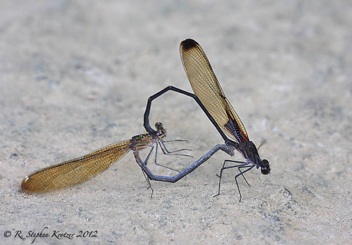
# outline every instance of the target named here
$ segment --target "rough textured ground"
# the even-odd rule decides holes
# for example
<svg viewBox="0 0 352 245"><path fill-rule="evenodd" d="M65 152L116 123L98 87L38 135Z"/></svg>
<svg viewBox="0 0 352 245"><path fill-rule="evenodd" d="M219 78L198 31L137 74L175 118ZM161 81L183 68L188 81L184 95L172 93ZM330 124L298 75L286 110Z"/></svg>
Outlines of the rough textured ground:
<svg viewBox="0 0 352 245"><path fill-rule="evenodd" d="M16 0L0 2L0 243L30 244L34 238L26 237L30 231L50 235L35 240L35 244L83 244L97 242L104 244L167 244L347 244L352 242L352 198L351 194L352 122L352 47L352 6L350 1L243 1L237 4L227 0L217 4L206 1L147 1L89 1L26 1ZM240 180L243 199L241 203L233 178L237 170L226 171L222 184L222 195L212 198L217 191L219 171L224 160L230 158L223 153L217 154L193 173L175 184L153 182L154 195L152 199L146 182L131 153L93 180L71 188L41 195L27 195L18 190L24 176L38 169L85 154L105 145L127 139L144 132L142 119L147 97L169 85L191 91L179 57L178 46L184 38L192 38L198 41L206 51L224 91L244 123L251 139L258 145L266 138L267 142L260 149L260 155L271 162L272 173L265 177L256 170L246 174L251 186ZM189 143L181 142L168 143L170 149L191 148L194 158L180 157L163 157L158 161L181 170L223 140L194 102L187 98L170 93L154 103L151 122L162 121L168 130L168 139L188 139ZM81 231L97 231L97 237L77 237ZM155 172L173 174L149 163ZM76 234L72 239L51 235ZM24 243L19 237L17 231L22 232Z"/></svg>

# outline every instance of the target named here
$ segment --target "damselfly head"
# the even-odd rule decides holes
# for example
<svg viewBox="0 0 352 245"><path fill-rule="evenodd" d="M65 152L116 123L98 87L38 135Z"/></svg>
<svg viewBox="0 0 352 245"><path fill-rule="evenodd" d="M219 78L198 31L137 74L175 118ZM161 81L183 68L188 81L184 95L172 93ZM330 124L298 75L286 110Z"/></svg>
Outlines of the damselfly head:
<svg viewBox="0 0 352 245"><path fill-rule="evenodd" d="M158 136L160 138L166 137L166 135L167 133L165 128L164 128L162 123L161 122L157 122L155 125L156 129L156 136Z"/></svg>
<svg viewBox="0 0 352 245"><path fill-rule="evenodd" d="M270 168L269 162L265 159L262 160L261 172L263 175L267 175L269 174L271 169Z"/></svg>

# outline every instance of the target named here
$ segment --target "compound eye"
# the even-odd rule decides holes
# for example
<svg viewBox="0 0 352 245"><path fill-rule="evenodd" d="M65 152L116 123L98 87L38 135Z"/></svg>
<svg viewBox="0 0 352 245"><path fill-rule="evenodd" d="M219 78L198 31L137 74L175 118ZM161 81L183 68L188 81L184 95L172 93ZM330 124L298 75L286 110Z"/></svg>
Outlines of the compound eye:
<svg viewBox="0 0 352 245"><path fill-rule="evenodd" d="M262 167L261 172L263 175L268 175L270 172L270 170L264 169Z"/></svg>

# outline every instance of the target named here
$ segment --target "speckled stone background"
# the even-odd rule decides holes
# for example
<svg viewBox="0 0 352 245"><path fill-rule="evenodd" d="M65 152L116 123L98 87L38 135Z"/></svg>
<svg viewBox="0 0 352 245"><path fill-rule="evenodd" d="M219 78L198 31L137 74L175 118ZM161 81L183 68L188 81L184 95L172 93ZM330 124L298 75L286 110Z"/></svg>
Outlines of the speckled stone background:
<svg viewBox="0 0 352 245"><path fill-rule="evenodd" d="M352 122L352 1L307 1L299 0L277 1L224 1L220 3L207 1L42 1L4 0L0 5L0 244L30 244L34 238L26 237L30 231L50 236L35 239L34 244L203 244L352 244L352 198L351 194ZM227 155L218 153L194 172L175 184L152 182L153 198L146 182L131 153L93 180L70 188L40 195L28 195L20 192L19 187L24 176L41 168L86 154L103 146L143 133L143 114L147 98L168 85L192 91L179 58L178 45L185 38L193 38L202 45L227 96L245 124L251 140L259 145L264 139L268 142L260 148L260 155L271 162L271 175L265 176L255 169L246 175L251 188L241 178L239 182L244 200L240 202L234 179L237 170L228 170L224 176L221 195L216 198L219 171ZM168 139L185 139L189 141L168 143L169 149L190 148L193 158L161 156L158 162L181 170L223 140L193 101L177 94L169 93L153 103L151 122L162 121L168 130ZM156 173L175 174L151 163L151 167ZM96 237L76 237L82 232L97 231ZM242 159L237 153L235 159Z"/></svg>

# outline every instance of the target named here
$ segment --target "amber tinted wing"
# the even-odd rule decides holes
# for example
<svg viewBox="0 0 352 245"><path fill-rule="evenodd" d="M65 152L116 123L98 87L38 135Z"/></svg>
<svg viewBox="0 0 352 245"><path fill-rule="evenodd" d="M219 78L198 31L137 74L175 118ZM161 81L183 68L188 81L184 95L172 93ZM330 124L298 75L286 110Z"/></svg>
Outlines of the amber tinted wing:
<svg viewBox="0 0 352 245"><path fill-rule="evenodd" d="M74 185L90 179L96 176L108 168L112 164L127 154L130 150L131 141L129 140L107 146L82 157L63 162L59 164L42 169L27 176L22 180L21 188L24 192L31 193L44 192Z"/></svg>
<svg viewBox="0 0 352 245"><path fill-rule="evenodd" d="M226 133L233 139L238 142L248 141L248 136L245 128L239 117L225 96L214 73L205 53L199 44L193 40L187 39L180 44L180 52L183 65L194 92L207 110L217 123L223 130Z"/></svg>

